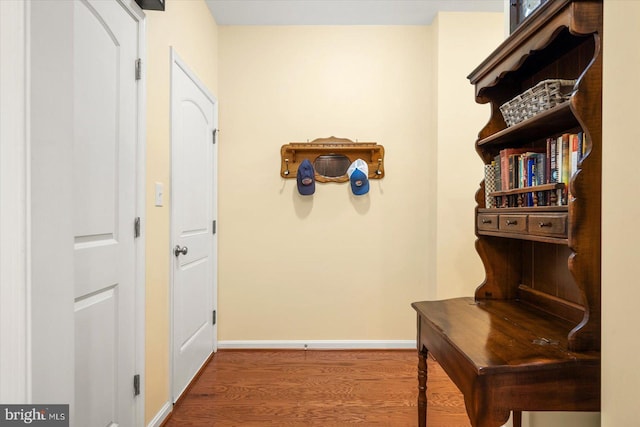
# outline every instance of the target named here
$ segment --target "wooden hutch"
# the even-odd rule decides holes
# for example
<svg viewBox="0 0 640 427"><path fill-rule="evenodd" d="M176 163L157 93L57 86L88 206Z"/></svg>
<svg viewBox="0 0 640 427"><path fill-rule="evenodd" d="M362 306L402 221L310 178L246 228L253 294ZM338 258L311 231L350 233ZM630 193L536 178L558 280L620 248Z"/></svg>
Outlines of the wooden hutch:
<svg viewBox="0 0 640 427"><path fill-rule="evenodd" d="M521 411L600 411L601 236L602 56L602 2L598 0L553 0L542 4L483 62L469 75L478 102L491 105L491 119L480 132L474 147L486 166L495 163L506 149L549 154L549 141L560 140L564 134L580 135L580 155L566 183L533 183L528 187L489 191L489 182L483 181L476 195L476 247L485 268L486 279L476 290L474 297L412 303L418 315L419 389L418 405L420 426L426 426L427 354L431 353L463 393L467 412L474 427L498 427L505 423L512 412L515 427L521 425ZM548 79L575 80L565 101L508 126L500 109L502 105ZM543 203L503 203L505 197L528 197L539 193Z"/></svg>

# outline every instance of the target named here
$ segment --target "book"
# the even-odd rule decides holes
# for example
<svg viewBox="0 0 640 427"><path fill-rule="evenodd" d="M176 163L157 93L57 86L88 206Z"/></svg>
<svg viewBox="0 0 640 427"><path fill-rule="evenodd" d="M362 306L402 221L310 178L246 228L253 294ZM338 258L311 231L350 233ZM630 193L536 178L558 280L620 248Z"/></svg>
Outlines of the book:
<svg viewBox="0 0 640 427"><path fill-rule="evenodd" d="M510 156L517 155L521 154L529 150L525 148L506 148L502 150L501 149L499 155L500 159L500 163L502 190L506 190L515 188L517 187L510 186L510 182L512 183L517 181L510 180L510 173L511 171L509 167Z"/></svg>
<svg viewBox="0 0 640 427"><path fill-rule="evenodd" d="M545 155L546 153L545 164L545 182L543 183L548 183L550 182L551 172L551 144L552 138L547 138L546 141L546 148Z"/></svg>
<svg viewBox="0 0 640 427"><path fill-rule="evenodd" d="M557 139L553 138L550 138L547 140L549 148L548 154L549 164L549 183L556 183L560 182L559 179L558 158L557 143Z"/></svg>
<svg viewBox="0 0 640 427"><path fill-rule="evenodd" d="M535 176L536 160L534 156L538 153L533 153L525 157L526 161L526 181L527 187L531 187L531 186L535 185ZM533 193L529 192L526 198L527 206L534 206L533 197Z"/></svg>
<svg viewBox="0 0 640 427"><path fill-rule="evenodd" d="M485 165L485 208L495 208L495 198L489 195L496 191L495 185L496 181L495 176L495 163L493 160L491 164Z"/></svg>
<svg viewBox="0 0 640 427"><path fill-rule="evenodd" d="M518 163L518 177L517 188L522 188L526 187L527 176L526 175L526 153L524 153L517 157Z"/></svg>
<svg viewBox="0 0 640 427"><path fill-rule="evenodd" d="M577 133L578 141L578 154L579 158L578 160L580 163L583 157L584 157L585 151L585 145L583 139L583 132L581 131Z"/></svg>
<svg viewBox="0 0 640 427"><path fill-rule="evenodd" d="M556 162L558 173L558 177L556 182L561 183L563 178L563 172L562 168L563 164L562 138L562 137L563 136L558 136L556 139Z"/></svg>
<svg viewBox="0 0 640 427"><path fill-rule="evenodd" d="M568 198L568 189L570 178L570 169L571 165L570 154L570 135L565 133L561 136L562 148L561 146L562 154L562 167L561 182L565 184L564 190L562 192L562 205L566 205Z"/></svg>
<svg viewBox="0 0 640 427"><path fill-rule="evenodd" d="M495 190L497 191L501 191L502 189L501 171L500 162L500 157L498 154L494 159L493 163L494 167L495 185Z"/></svg>
<svg viewBox="0 0 640 427"><path fill-rule="evenodd" d="M532 156L535 160L535 176L534 185L543 185L548 183L547 177L546 173L547 173L547 153L536 153Z"/></svg>
<svg viewBox="0 0 640 427"><path fill-rule="evenodd" d="M519 154L511 154L508 158L508 180L507 178L508 185L508 189L513 189L518 188L518 184L519 172L518 162Z"/></svg>
<svg viewBox="0 0 640 427"><path fill-rule="evenodd" d="M579 147L578 134L572 134L569 136L570 154L570 178L574 175L578 168L579 152Z"/></svg>

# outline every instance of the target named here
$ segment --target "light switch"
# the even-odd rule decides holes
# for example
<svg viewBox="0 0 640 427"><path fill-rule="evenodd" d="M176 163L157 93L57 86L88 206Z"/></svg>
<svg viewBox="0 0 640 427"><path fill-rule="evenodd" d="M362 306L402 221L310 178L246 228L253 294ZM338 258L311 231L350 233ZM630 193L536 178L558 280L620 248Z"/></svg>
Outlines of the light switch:
<svg viewBox="0 0 640 427"><path fill-rule="evenodd" d="M158 207L162 207L163 205L163 184L156 181L155 186L155 206Z"/></svg>

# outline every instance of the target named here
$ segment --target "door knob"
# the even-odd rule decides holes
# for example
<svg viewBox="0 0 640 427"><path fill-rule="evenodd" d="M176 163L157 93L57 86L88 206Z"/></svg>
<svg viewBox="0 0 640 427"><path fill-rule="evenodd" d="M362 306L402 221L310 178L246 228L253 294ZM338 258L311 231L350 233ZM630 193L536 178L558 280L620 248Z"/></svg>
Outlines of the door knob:
<svg viewBox="0 0 640 427"><path fill-rule="evenodd" d="M188 247L184 246L184 247L179 246L181 245L176 245L174 249L174 253L177 258L180 254L185 255L188 253Z"/></svg>

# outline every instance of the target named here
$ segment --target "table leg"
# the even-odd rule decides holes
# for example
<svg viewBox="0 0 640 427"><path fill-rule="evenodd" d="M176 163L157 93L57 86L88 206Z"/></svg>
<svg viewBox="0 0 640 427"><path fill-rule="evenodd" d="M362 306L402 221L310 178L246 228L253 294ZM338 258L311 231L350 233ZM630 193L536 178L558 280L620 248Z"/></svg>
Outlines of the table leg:
<svg viewBox="0 0 640 427"><path fill-rule="evenodd" d="M512 412L513 416L513 427L521 427L522 423L522 412L520 411L514 411Z"/></svg>
<svg viewBox="0 0 640 427"><path fill-rule="evenodd" d="M428 351L424 348L418 352L419 359L418 364L418 380L419 384L418 403L418 423L419 427L426 427L427 415L427 398L426 394L427 386L427 361Z"/></svg>

